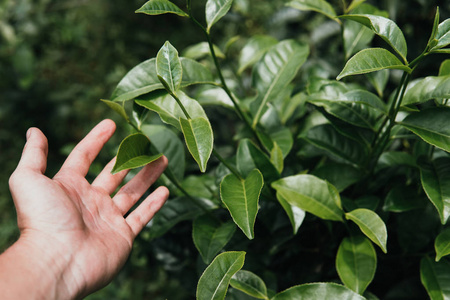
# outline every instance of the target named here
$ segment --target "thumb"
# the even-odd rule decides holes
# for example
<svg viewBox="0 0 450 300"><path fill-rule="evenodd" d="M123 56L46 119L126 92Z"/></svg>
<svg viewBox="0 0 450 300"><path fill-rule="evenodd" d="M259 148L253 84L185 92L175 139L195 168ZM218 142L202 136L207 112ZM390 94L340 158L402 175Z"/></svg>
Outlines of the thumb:
<svg viewBox="0 0 450 300"><path fill-rule="evenodd" d="M18 165L17 170L30 169L38 172L42 174L45 172L47 164L48 144L47 139L43 133L37 128L30 128L27 132L27 141L24 148L20 161Z"/></svg>

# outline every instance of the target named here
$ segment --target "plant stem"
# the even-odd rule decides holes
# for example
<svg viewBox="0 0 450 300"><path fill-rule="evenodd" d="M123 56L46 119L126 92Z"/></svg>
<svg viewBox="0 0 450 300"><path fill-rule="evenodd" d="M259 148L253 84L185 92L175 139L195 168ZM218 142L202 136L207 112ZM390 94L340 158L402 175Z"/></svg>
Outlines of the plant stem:
<svg viewBox="0 0 450 300"><path fill-rule="evenodd" d="M239 172L238 172L236 168L230 164L214 149L213 150L213 155L230 170L233 174L234 175L238 178L242 180L243 179Z"/></svg>
<svg viewBox="0 0 450 300"><path fill-rule="evenodd" d="M175 99L179 106L182 110L187 119L191 119L191 118L189 114L179 98L178 98L176 94L170 91L168 91L171 96Z"/></svg>

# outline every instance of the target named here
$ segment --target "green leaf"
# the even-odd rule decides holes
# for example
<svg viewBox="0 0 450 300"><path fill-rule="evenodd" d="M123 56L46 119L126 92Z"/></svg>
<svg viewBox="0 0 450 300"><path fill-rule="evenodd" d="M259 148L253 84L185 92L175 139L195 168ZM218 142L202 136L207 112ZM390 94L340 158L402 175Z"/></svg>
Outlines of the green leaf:
<svg viewBox="0 0 450 300"><path fill-rule="evenodd" d="M450 215L450 158L446 157L436 158L432 163L422 163L420 167L420 171L422 186L428 197L438 211L442 224L446 223Z"/></svg>
<svg viewBox="0 0 450 300"><path fill-rule="evenodd" d="M232 221L229 221L225 223L221 223L216 219L209 215L203 215L196 219L193 224L193 242L201 255L203 260L206 264L210 264L214 257L219 253L232 237L235 231L236 227Z"/></svg>
<svg viewBox="0 0 450 300"><path fill-rule="evenodd" d="M445 76L450 75L450 59L446 59L448 60L443 61L440 66L439 72L439 76Z"/></svg>
<svg viewBox="0 0 450 300"><path fill-rule="evenodd" d="M309 47L305 44L300 44L293 40L287 40L281 42L274 46L265 54L254 68L253 73L253 83L256 88L258 95L251 105L251 109L254 113L254 117L252 126L255 128L265 109L267 104L271 99L275 99L278 95L293 79L301 66L306 60L309 53Z"/></svg>
<svg viewBox="0 0 450 300"><path fill-rule="evenodd" d="M182 56L188 58L196 60L200 59L206 56L210 56L211 54L209 44L206 42L201 42L194 45L188 47L183 51ZM216 53L216 57L224 59L225 58L225 54L220 50L220 48L213 44L215 55Z"/></svg>
<svg viewBox="0 0 450 300"><path fill-rule="evenodd" d="M366 74L366 76L369 81L375 89L379 97L383 97L385 88L388 82L390 73L388 69L384 69L386 70L383 70Z"/></svg>
<svg viewBox="0 0 450 300"><path fill-rule="evenodd" d="M441 258L450 254L450 229L448 228L439 233L435 240L436 262L438 262Z"/></svg>
<svg viewBox="0 0 450 300"><path fill-rule="evenodd" d="M162 14L169 13L175 14L184 17L188 17L188 15L177 6L171 2L167 0L151 0L147 2L139 9L135 11L137 12L135 13L143 13L149 15L158 15Z"/></svg>
<svg viewBox="0 0 450 300"><path fill-rule="evenodd" d="M234 105L231 99L227 93L221 88L217 87L212 87L214 88L210 88L202 90L196 97L197 100L202 106L215 105L221 106L233 109Z"/></svg>
<svg viewBox="0 0 450 300"><path fill-rule="evenodd" d="M362 175L361 171L352 166L347 164L337 163L328 163L311 172L312 174L322 179L326 180L335 186L339 192L344 190L351 185L357 182L361 179Z"/></svg>
<svg viewBox="0 0 450 300"><path fill-rule="evenodd" d="M175 47L170 44L170 42L166 41L163 47L159 51L157 55L156 62L156 68L157 76L168 92L175 94L180 87L182 79L182 67L181 62L178 56L178 52Z"/></svg>
<svg viewBox="0 0 450 300"><path fill-rule="evenodd" d="M212 26L217 22L224 16L225 16L231 7L233 0L208 0L206 3L206 8L205 8L207 27L206 29L208 33L209 33Z"/></svg>
<svg viewBox="0 0 450 300"><path fill-rule="evenodd" d="M238 74L240 74L247 68L253 65L273 46L279 42L276 39L270 36L264 35L256 35L249 39L249 40L243 48L240 53L239 60L239 65Z"/></svg>
<svg viewBox="0 0 450 300"><path fill-rule="evenodd" d="M349 6L347 7L347 11L351 11L361 6L361 4L362 4L367 0L353 0Z"/></svg>
<svg viewBox="0 0 450 300"><path fill-rule="evenodd" d="M277 198L279 202L287 214L293 228L293 234L295 235L303 222L303 221L305 217L305 211L298 207L290 204L285 200L281 194L282 193L277 193Z"/></svg>
<svg viewBox="0 0 450 300"><path fill-rule="evenodd" d="M333 300L337 299L354 300L364 300L365 298L361 296L349 289L341 285L333 283L310 283L292 287L284 291L279 293L274 297L270 300Z"/></svg>
<svg viewBox="0 0 450 300"><path fill-rule="evenodd" d="M344 15L339 17L342 18L355 21L367 27L372 30L375 34L379 36L389 44L402 58L405 64L407 61L407 46L405 38L402 32L398 26L391 20L382 16L373 15L367 14L352 14L350 15Z"/></svg>
<svg viewBox="0 0 450 300"><path fill-rule="evenodd" d="M406 166L414 168L418 168L414 157L406 152L388 151L387 152L383 152L383 153L380 157L377 163L376 171L379 171L385 168L397 168L401 166Z"/></svg>
<svg viewBox="0 0 450 300"><path fill-rule="evenodd" d="M367 149L362 147L360 144L340 134L329 124L325 124L314 127L308 131L306 137L302 137L316 147L325 150L337 158L342 159L353 165L362 165L367 157Z"/></svg>
<svg viewBox="0 0 450 300"><path fill-rule="evenodd" d="M222 201L229 211L235 223L244 233L249 239L254 239L254 225L258 209L259 198L264 182L263 177L259 170L255 169L244 179L238 178L233 174L229 174L224 177L220 185L220 194Z"/></svg>
<svg viewBox="0 0 450 300"><path fill-rule="evenodd" d="M243 267L246 253L244 251L238 252L232 252L226 252L219 254L205 270L201 276L198 283L196 295L196 300L224 300L232 276Z"/></svg>
<svg viewBox="0 0 450 300"><path fill-rule="evenodd" d="M339 247L336 259L336 268L341 280L345 285L347 287L361 295L363 294L367 287L372 281L375 275L377 264L377 259L376 252L371 242L363 236L351 236L343 239Z"/></svg>
<svg viewBox="0 0 450 300"><path fill-rule="evenodd" d="M244 270L240 270L231 278L230 285L234 288L239 290L255 298L260 299L269 299L267 295L267 290L266 286L264 282L260 277L253 273L249 271Z"/></svg>
<svg viewBox="0 0 450 300"><path fill-rule="evenodd" d="M136 103L154 112L158 113L162 121L175 127L181 131L181 128L179 118L185 118L185 115L174 98L164 92L155 92L148 95L140 96ZM207 119L207 116L201 105L196 101L194 99L190 98L180 90L177 94L179 99L189 114L191 118L203 118Z"/></svg>
<svg viewBox="0 0 450 300"><path fill-rule="evenodd" d="M274 144L274 145L270 153L270 161L280 174L283 171L284 165L283 153L281 149L275 141Z"/></svg>
<svg viewBox="0 0 450 300"><path fill-rule="evenodd" d="M404 106L412 104L416 104L425 102L431 99L450 98L450 75L445 76L441 76L437 77L430 76L423 79L419 81L414 85L406 90L402 103L403 107Z"/></svg>
<svg viewBox="0 0 450 300"><path fill-rule="evenodd" d="M345 214L346 219L350 220L357 224L361 230L365 235L382 249L384 253L387 253L386 247L387 239L387 231L386 226L381 218L373 211L368 209L360 208L352 211Z"/></svg>
<svg viewBox="0 0 450 300"><path fill-rule="evenodd" d="M427 291L429 296L431 300L443 300L450 299L450 286L448 283L450 280L450 263L444 260L440 262L433 262L429 257L425 256L421 261L420 270L421 281L423 285Z"/></svg>
<svg viewBox="0 0 450 300"><path fill-rule="evenodd" d="M337 80L339 80L347 76L353 75L364 74L385 69L397 69L405 71L411 74L411 69L402 63L397 57L387 50L382 48L369 48L361 51L356 54L349 60L348 60L341 73L338 75Z"/></svg>
<svg viewBox="0 0 450 300"><path fill-rule="evenodd" d="M435 39L438 41L436 45L432 48L433 51L448 46L450 43L450 19L447 19L440 24L439 24L437 32Z"/></svg>
<svg viewBox="0 0 450 300"><path fill-rule="evenodd" d="M261 170L265 181L269 183L279 178L280 176L279 172L271 162L270 160L254 143L248 139L242 139L240 142L238 147L236 160L237 168L242 175L242 176L246 177L255 169Z"/></svg>
<svg viewBox="0 0 450 300"><path fill-rule="evenodd" d="M123 105L113 101L101 99L102 102L115 111L128 122L129 120L129 118L127 114Z"/></svg>
<svg viewBox="0 0 450 300"><path fill-rule="evenodd" d="M431 35L428 42L427 47L432 48L436 45L438 41L437 41L436 37L438 30L440 16L439 11L439 7L437 7L434 21Z"/></svg>
<svg viewBox="0 0 450 300"><path fill-rule="evenodd" d="M414 209L423 208L426 201L422 196L418 195L417 191L410 186L401 186L399 187L395 187L390 190L386 197L383 208L384 211L387 211L399 213L409 211Z"/></svg>
<svg viewBox="0 0 450 300"><path fill-rule="evenodd" d="M213 132L210 124L208 120L204 118L200 117L193 119L185 119L180 116L180 124L185 140L187 146L189 151L199 166L201 172L205 172L208 161L213 149Z"/></svg>
<svg viewBox="0 0 450 300"><path fill-rule="evenodd" d="M406 117L400 124L407 129L411 131L428 143L444 150L445 151L450 152L450 108L445 108L441 107L439 108L432 108L421 111L417 113L413 113Z"/></svg>
<svg viewBox="0 0 450 300"><path fill-rule="evenodd" d="M324 0L295 0L288 2L286 5L302 11L314 11L322 14L336 21L336 13L332 6L326 1Z"/></svg>
<svg viewBox="0 0 450 300"><path fill-rule="evenodd" d="M183 144L179 137L171 130L165 126L161 125L143 125L141 128L142 132L151 140L152 144L156 149L159 152L163 154L167 157L168 161L168 167L177 179L181 180L183 177L185 169L185 153Z"/></svg>
<svg viewBox="0 0 450 300"><path fill-rule="evenodd" d="M283 199L290 204L298 207L323 219L337 221L342 221L343 212L339 196L334 190L329 188L330 184L327 182L311 175L302 174L283 178L272 183L272 187L276 190L278 199Z"/></svg>
<svg viewBox="0 0 450 300"><path fill-rule="evenodd" d="M181 85L181 87L186 87L191 85L204 84L208 84L217 85L210 70L200 63L194 60L187 58L181 57L180 60L182 65L183 75Z"/></svg>
<svg viewBox="0 0 450 300"><path fill-rule="evenodd" d="M150 141L145 135L138 133L129 136L124 139L120 145L119 148L116 161L114 166L111 172L114 174L119 172L123 170L136 168L144 166L156 160L162 156L163 154L151 155L150 150Z"/></svg>

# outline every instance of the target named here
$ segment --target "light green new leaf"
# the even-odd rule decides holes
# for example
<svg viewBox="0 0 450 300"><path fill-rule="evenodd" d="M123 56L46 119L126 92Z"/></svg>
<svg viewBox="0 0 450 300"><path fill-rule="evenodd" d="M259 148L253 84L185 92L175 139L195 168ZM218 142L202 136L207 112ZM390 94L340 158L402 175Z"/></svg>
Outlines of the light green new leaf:
<svg viewBox="0 0 450 300"><path fill-rule="evenodd" d="M279 202L287 214L293 228L293 234L295 235L303 222L303 221L305 217L305 211L298 207L290 204L286 201L280 193L277 193L277 198Z"/></svg>
<svg viewBox="0 0 450 300"><path fill-rule="evenodd" d="M343 212L339 197L339 195L336 195L334 190L329 188L330 184L328 182L311 175L303 174L283 178L272 183L272 187L277 191L277 198L287 201L290 205L294 205L323 219L337 221L342 221Z"/></svg>
<svg viewBox="0 0 450 300"><path fill-rule="evenodd" d="M270 160L273 166L275 166L275 167L280 174L283 170L284 166L283 153L281 149L275 141L274 144L274 145L270 153Z"/></svg>
<svg viewBox="0 0 450 300"><path fill-rule="evenodd" d="M225 16L231 7L233 0L208 0L206 3L206 8L205 8L207 27L206 29L208 33L209 33L212 26L217 22L224 16Z"/></svg>
<svg viewBox="0 0 450 300"><path fill-rule="evenodd" d="M129 136L124 139L120 144L115 164L111 172L114 174L119 172L123 170L136 168L144 166L160 158L164 154L151 155L150 150L150 141L145 135L138 133Z"/></svg>
<svg viewBox="0 0 450 300"><path fill-rule="evenodd" d="M336 21L337 21L336 17L336 13L332 6L326 1L324 0L295 0L288 2L286 5L302 11L314 11L322 14Z"/></svg>
<svg viewBox="0 0 450 300"><path fill-rule="evenodd" d="M362 236L351 236L343 239L339 247L336 259L336 268L341 281L349 288L362 295L368 286L374 278L377 265L377 259L376 252L371 242L366 238Z"/></svg>
<svg viewBox="0 0 450 300"><path fill-rule="evenodd" d="M229 211L235 223L244 233L249 239L254 239L254 225L258 209L259 197L264 184L263 176L259 170L255 169L244 179L238 178L233 174L229 174L224 177L220 185L220 196L222 201Z"/></svg>
<svg viewBox="0 0 450 300"><path fill-rule="evenodd" d="M181 62L178 56L178 52L175 47L170 44L170 42L166 41L162 48L159 51L156 58L156 68L157 76L168 92L175 94L179 88L181 84L182 78L182 67Z"/></svg>
<svg viewBox="0 0 450 300"><path fill-rule="evenodd" d="M437 41L436 36L438 32L439 21L440 17L439 8L439 7L436 8L436 12L433 24L432 32L430 37L428 41L427 47L432 48L438 43L438 39Z"/></svg>
<svg viewBox="0 0 450 300"><path fill-rule="evenodd" d="M420 170L422 186L428 197L438 211L442 224L446 223L450 215L450 158L446 157L436 158L432 163L422 163Z"/></svg>
<svg viewBox="0 0 450 300"><path fill-rule="evenodd" d="M450 75L450 59L446 59L441 63L439 71L439 76L446 76Z"/></svg>
<svg viewBox="0 0 450 300"><path fill-rule="evenodd" d="M412 113L399 124L411 131L428 143L444 150L450 153L450 108L438 107L440 108L432 108L421 111L417 113Z"/></svg>
<svg viewBox="0 0 450 300"><path fill-rule="evenodd" d="M192 59L197 60L206 56L211 55L209 44L206 42L201 42L194 45L188 47L182 52L182 56L188 58ZM225 58L225 54L221 51L219 47L215 45L213 45L216 57L221 58Z"/></svg>
<svg viewBox="0 0 450 300"><path fill-rule="evenodd" d="M182 130L185 140L187 146L189 151L199 166L201 172L205 172L206 170L207 163L212 152L213 146L213 132L210 124L208 120L201 117L193 119L185 119L180 116L180 126Z"/></svg>
<svg viewBox="0 0 450 300"><path fill-rule="evenodd" d="M239 65L238 74L240 74L247 68L253 65L273 46L278 42L276 39L270 36L262 35L256 35L249 39L249 40L246 44L241 51L239 58Z"/></svg>
<svg viewBox="0 0 450 300"><path fill-rule="evenodd" d="M255 298L260 299L269 299L267 295L267 290L266 286L264 282L260 277L253 273L249 271L244 270L240 270L231 278L230 285L234 288L239 290Z"/></svg>
<svg viewBox="0 0 450 300"><path fill-rule="evenodd" d="M171 2L167 0L151 0L147 2L139 9L135 11L137 12L135 13L143 13L149 15L158 15L162 14L169 13L175 14L184 17L188 17L188 15L177 6Z"/></svg>
<svg viewBox="0 0 450 300"><path fill-rule="evenodd" d="M436 237L435 241L436 261L437 263L441 258L450 254L450 229L448 228L444 230Z"/></svg>
<svg viewBox="0 0 450 300"><path fill-rule="evenodd" d="M115 111L121 116L128 122L129 120L129 118L127 114L123 105L123 103L121 104L118 103L113 101L101 99L102 102Z"/></svg>
<svg viewBox="0 0 450 300"><path fill-rule="evenodd" d="M219 253L232 237L236 228L235 224L231 221L224 223L220 223L219 221L208 215L203 215L196 219L193 224L193 242L201 255L203 260L206 264L210 264L214 257Z"/></svg>
<svg viewBox="0 0 450 300"><path fill-rule="evenodd" d="M421 281L427 292L431 300L446 300L450 299L450 285L448 284L450 281L450 263L445 260L438 262L433 262L432 259L427 256L421 259L420 272Z"/></svg>
<svg viewBox="0 0 450 300"><path fill-rule="evenodd" d="M408 88L403 98L402 105L418 104L419 103L425 102L431 99L446 99L450 98L450 75L445 76L440 76L436 77L432 76L427 77L419 81L414 85L410 88Z"/></svg>
<svg viewBox="0 0 450 300"><path fill-rule="evenodd" d="M355 21L367 27L372 30L375 34L379 36L389 44L402 58L404 63L407 63L407 46L405 38L402 32L398 26L391 20L382 16L373 15L369 14L352 14L350 15L344 15L339 17L342 18Z"/></svg>
<svg viewBox="0 0 450 300"><path fill-rule="evenodd" d="M205 270L199 280L196 293L196 300L224 300L232 276L243 267L246 253L244 251L238 252L231 251L233 252L226 252L219 254Z"/></svg>
<svg viewBox="0 0 450 300"><path fill-rule="evenodd" d="M396 56L387 50L382 48L369 48L361 51L356 54L349 60L347 62L340 74L338 75L337 80L339 80L347 76L353 75L364 74L385 69L397 69L405 71L411 74L411 69L407 66L402 63Z"/></svg>
<svg viewBox="0 0 450 300"><path fill-rule="evenodd" d="M450 19L447 19L440 24L439 24L437 33L435 37L435 38L438 42L437 43L432 49L433 51L436 50L440 49L449 45L450 43Z"/></svg>
<svg viewBox="0 0 450 300"><path fill-rule="evenodd" d="M386 226L382 219L373 211L368 209L359 208L345 214L346 219L350 220L357 224L361 230L365 235L382 249L384 253L387 253L386 247L387 239L387 231Z"/></svg>
<svg viewBox="0 0 450 300"><path fill-rule="evenodd" d="M284 291L279 293L274 297L270 300L334 300L338 299L353 300L365 300L364 297L354 292L346 287L333 283L310 283L292 287Z"/></svg>
<svg viewBox="0 0 450 300"><path fill-rule="evenodd" d="M293 40L287 40L279 43L271 48L261 59L255 66L253 72L253 83L256 88L258 95L251 105L251 109L253 113L254 117L252 125L255 128L265 109L268 101L274 99L282 92L295 76L300 68L306 60L309 53L309 47L305 44L300 44Z"/></svg>
<svg viewBox="0 0 450 300"><path fill-rule="evenodd" d="M347 7L347 12L351 11L359 7L360 7L360 5L364 3L367 0L353 0L351 4Z"/></svg>

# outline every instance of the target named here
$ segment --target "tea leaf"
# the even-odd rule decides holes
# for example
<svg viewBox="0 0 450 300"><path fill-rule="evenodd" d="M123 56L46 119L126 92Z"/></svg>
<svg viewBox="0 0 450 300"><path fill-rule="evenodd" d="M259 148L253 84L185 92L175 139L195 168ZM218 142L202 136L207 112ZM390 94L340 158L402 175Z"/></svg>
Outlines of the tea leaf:
<svg viewBox="0 0 450 300"><path fill-rule="evenodd" d="M446 228L448 229L445 229L437 236L435 240L436 262L438 262L441 258L450 254L450 229Z"/></svg>
<svg viewBox="0 0 450 300"><path fill-rule="evenodd" d="M444 300L450 298L450 287L448 284L450 277L450 263L444 260L440 262L434 262L428 257L426 256L421 259L420 270L421 282L427 291L429 296L431 300Z"/></svg>
<svg viewBox="0 0 450 300"><path fill-rule="evenodd" d="M314 11L323 14L328 17L334 20L336 20L336 13L332 6L326 1L324 0L295 0L288 2L286 5L302 11Z"/></svg>
<svg viewBox="0 0 450 300"><path fill-rule="evenodd" d="M243 48L240 53L239 60L239 65L238 74L240 74L247 68L253 65L273 46L279 42L276 39L270 36L262 35L256 35L249 39L249 40Z"/></svg>
<svg viewBox="0 0 450 300"><path fill-rule="evenodd" d="M188 17L188 15L177 6L171 2L167 0L151 0L147 2L142 6L142 7L137 10L136 9L136 13L143 13L149 15L157 15L161 14L170 13L178 15L184 17Z"/></svg>
<svg viewBox="0 0 450 300"><path fill-rule="evenodd" d="M425 102L431 99L439 99L443 98L446 99L450 98L450 75L445 76L441 76L437 77L430 76L418 81L415 85L410 88L408 88L403 99L402 104L404 106L412 104L417 104Z"/></svg>
<svg viewBox="0 0 450 300"><path fill-rule="evenodd" d="M230 285L234 288L239 290L255 298L260 299L269 299L267 295L267 289L265 284L263 280L255 274L249 271L244 270L240 270L231 278Z"/></svg>
<svg viewBox="0 0 450 300"><path fill-rule="evenodd" d="M341 285L333 283L310 283L292 287L284 291L277 294L271 300L283 300L304 299L313 300L334 299L357 300L364 300L365 298L361 296L349 289Z"/></svg>
<svg viewBox="0 0 450 300"><path fill-rule="evenodd" d="M293 234L295 235L303 222L303 221L305 217L305 211L298 207L294 205L289 204L283 197L280 193L277 193L277 198L279 202L287 214L293 228Z"/></svg>
<svg viewBox="0 0 450 300"><path fill-rule="evenodd" d="M182 78L182 66L178 56L178 51L169 43L171 42L166 41L163 47L159 51L157 55L156 62L156 69L157 75L159 79L166 89L171 93L175 93L179 88L181 84Z"/></svg>
<svg viewBox="0 0 450 300"><path fill-rule="evenodd" d="M206 29L208 33L209 33L212 26L217 22L224 16L225 16L231 7L233 0L208 0L206 3L206 10L205 8L207 27Z"/></svg>

